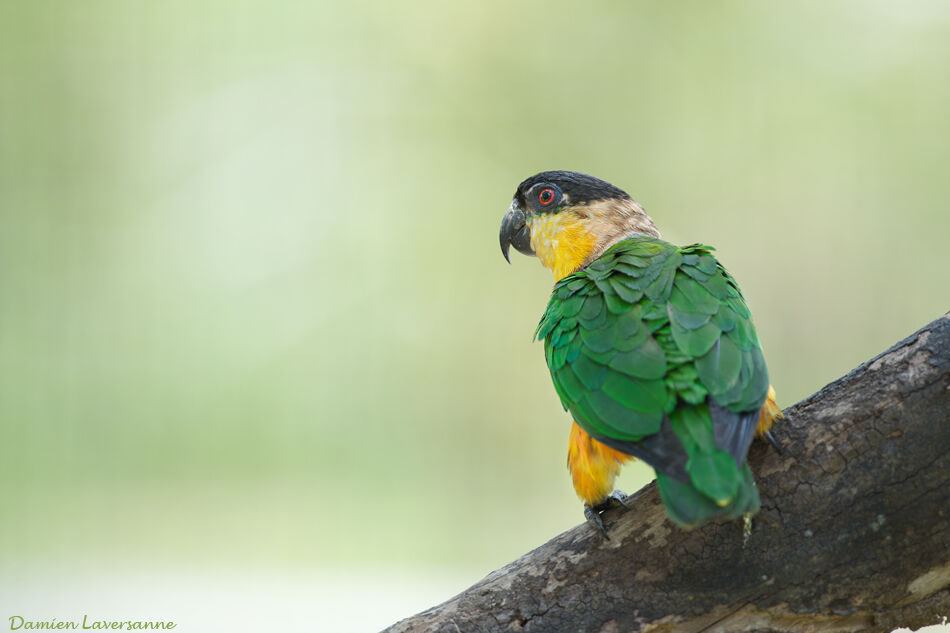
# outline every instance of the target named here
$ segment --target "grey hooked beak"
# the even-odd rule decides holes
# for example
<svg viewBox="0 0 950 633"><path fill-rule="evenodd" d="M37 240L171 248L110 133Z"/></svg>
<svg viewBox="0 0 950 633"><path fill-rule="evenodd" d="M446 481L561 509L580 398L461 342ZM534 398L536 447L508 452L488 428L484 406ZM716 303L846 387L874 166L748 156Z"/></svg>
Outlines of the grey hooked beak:
<svg viewBox="0 0 950 633"><path fill-rule="evenodd" d="M503 219L500 231L500 247L505 258L510 264L509 246L513 246L521 253L527 255L535 255L530 245L530 232L526 224L526 217L524 211L513 202Z"/></svg>

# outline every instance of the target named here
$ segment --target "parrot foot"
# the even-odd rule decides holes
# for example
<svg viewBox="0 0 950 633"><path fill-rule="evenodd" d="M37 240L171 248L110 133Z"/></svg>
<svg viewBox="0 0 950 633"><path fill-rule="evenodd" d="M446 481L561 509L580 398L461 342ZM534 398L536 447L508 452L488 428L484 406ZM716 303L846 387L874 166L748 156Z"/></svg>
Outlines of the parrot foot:
<svg viewBox="0 0 950 633"><path fill-rule="evenodd" d="M752 529L753 525L752 520L752 515L748 514L743 514L743 540L742 545L744 549L752 533Z"/></svg>
<svg viewBox="0 0 950 633"><path fill-rule="evenodd" d="M623 491L615 490L607 496L604 501L594 506L584 505L584 514L587 522L607 540L610 540L600 514L617 504L621 505L626 508L630 507L626 504L627 495Z"/></svg>
<svg viewBox="0 0 950 633"><path fill-rule="evenodd" d="M764 432L763 435L779 455L783 455L784 453L781 447L777 440L771 432L771 430Z"/></svg>

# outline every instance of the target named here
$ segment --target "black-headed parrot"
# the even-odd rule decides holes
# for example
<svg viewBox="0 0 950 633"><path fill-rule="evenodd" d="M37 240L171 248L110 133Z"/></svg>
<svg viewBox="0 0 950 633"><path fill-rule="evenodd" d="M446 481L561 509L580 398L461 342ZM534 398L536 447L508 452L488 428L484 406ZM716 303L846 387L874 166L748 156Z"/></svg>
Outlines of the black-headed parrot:
<svg viewBox="0 0 950 633"><path fill-rule="evenodd" d="M557 394L574 421L569 435L568 466L577 495L584 501L586 519L606 536L600 514L612 498L623 502L623 495L612 488L621 465L633 457L641 459L656 470L658 490L670 518L682 527L694 527L715 518L732 519L750 516L759 509L759 497L746 458L753 436L767 434L774 420L781 416L749 309L737 284L712 254L712 248L701 244L679 247L662 240L653 221L626 192L598 178L570 171L548 171L530 177L519 185L499 231L501 248L507 260L510 245L522 253L535 256L554 273L555 288L534 336L544 341L545 356Z"/></svg>

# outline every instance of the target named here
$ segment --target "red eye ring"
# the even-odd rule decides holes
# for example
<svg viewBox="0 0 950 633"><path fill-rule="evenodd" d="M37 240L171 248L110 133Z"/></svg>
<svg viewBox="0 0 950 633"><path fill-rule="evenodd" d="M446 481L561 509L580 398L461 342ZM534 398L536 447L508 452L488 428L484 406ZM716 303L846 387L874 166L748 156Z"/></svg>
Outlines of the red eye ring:
<svg viewBox="0 0 950 633"><path fill-rule="evenodd" d="M541 190L538 195L538 200L541 205L544 206L550 205L555 199L555 193L552 188L548 187Z"/></svg>

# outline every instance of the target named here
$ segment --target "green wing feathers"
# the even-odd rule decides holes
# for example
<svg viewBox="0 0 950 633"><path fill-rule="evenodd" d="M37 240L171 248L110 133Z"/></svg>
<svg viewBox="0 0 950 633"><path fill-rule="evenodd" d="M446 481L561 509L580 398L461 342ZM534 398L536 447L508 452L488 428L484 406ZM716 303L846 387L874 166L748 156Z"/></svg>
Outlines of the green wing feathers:
<svg viewBox="0 0 950 633"><path fill-rule="evenodd" d="M642 236L620 242L583 270L558 281L535 336L544 340L546 360L562 403L586 432L609 446L643 459L656 469L661 496L672 519L681 525L694 526L714 517L735 517L758 508L758 496L745 457L769 386L768 374L750 314L738 286L712 255L710 246L696 245L680 248L658 239Z"/></svg>

